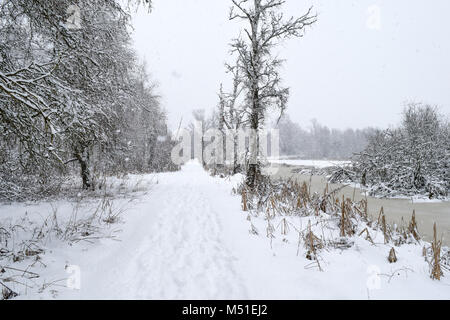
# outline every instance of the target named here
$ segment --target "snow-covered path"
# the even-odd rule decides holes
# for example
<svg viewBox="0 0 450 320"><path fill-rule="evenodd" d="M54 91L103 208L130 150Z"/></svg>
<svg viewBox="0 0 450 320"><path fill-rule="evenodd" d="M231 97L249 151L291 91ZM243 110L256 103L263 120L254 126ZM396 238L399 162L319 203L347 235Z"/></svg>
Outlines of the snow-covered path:
<svg viewBox="0 0 450 320"><path fill-rule="evenodd" d="M215 181L198 164L193 163L184 167L181 173L164 174L148 195L127 214L120 243L105 244L104 252L99 258L99 250L90 250L84 254L80 261L73 261L69 263L81 266L81 290L71 293L72 298L155 299L210 299L243 298L247 297L243 282L236 270L234 263L236 259L222 239L223 235L221 223L217 209L223 212L229 208L234 211L239 210L239 199L231 196L229 188L225 191L223 184L210 182ZM223 194L230 196L224 200Z"/></svg>
<svg viewBox="0 0 450 320"><path fill-rule="evenodd" d="M389 264L386 257L390 247L384 244L372 245L361 237L354 238L355 244L350 250L322 250L321 257L322 272L310 267L311 261L306 259L303 246L298 247L298 236L293 231L284 241L278 234L272 248L265 232L266 222L262 219L252 221L260 231L258 235L250 234L250 223L241 208L240 197L232 194L232 188L241 178L237 176L230 181L209 176L197 162L191 162L184 166L180 172L162 174L143 177L152 181L150 193L137 199L123 217L124 221L118 226L122 229L119 242L104 238L93 244L84 242L76 243L69 247L64 243L55 243L41 259L47 267L35 270L46 283L59 283L68 277L64 265L75 266L81 273L79 290L48 286L43 292L29 292L18 299L41 298L74 299L368 299L448 299L450 295L450 284L447 277L439 282L429 279L429 267L421 255L422 246L408 245L397 248L399 263ZM368 289L368 283L376 283L376 288Z"/></svg>

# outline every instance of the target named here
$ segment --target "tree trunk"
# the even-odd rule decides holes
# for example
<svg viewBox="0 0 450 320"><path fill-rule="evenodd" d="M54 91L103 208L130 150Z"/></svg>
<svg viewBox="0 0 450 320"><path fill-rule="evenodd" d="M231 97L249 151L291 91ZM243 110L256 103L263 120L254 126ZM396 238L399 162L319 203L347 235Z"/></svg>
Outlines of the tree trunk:
<svg viewBox="0 0 450 320"><path fill-rule="evenodd" d="M260 84L259 71L261 54L259 50L259 43L257 34L260 16L260 3L256 0L254 2L256 12L252 24L252 50L251 63L252 73L251 96L251 121L250 129L252 130L251 134L255 134L255 137L250 137L250 159L247 171L247 178L246 183L249 188L253 189L256 185L261 173L259 164L257 160L259 153L259 139L258 135L259 131L259 125L260 99L260 90L259 86Z"/></svg>
<svg viewBox="0 0 450 320"><path fill-rule="evenodd" d="M77 160L80 165L80 171L83 184L83 189L86 190L93 189L94 187L91 180L91 176L88 163L89 163L89 155L88 151L85 149L81 152L75 152L74 156L75 156Z"/></svg>
<svg viewBox="0 0 450 320"><path fill-rule="evenodd" d="M247 170L247 178L246 183L248 187L254 189L261 174L260 166L258 161L259 147L259 136L258 138L259 130L259 117L258 110L259 96L258 89L255 89L253 96L253 103L251 123L251 135L249 143L250 143L249 148L250 151L249 158L250 156L249 163Z"/></svg>
<svg viewBox="0 0 450 320"><path fill-rule="evenodd" d="M233 150L233 176L241 171L241 168L238 162L239 162L238 155L238 135L236 134L234 134L233 141L234 145Z"/></svg>

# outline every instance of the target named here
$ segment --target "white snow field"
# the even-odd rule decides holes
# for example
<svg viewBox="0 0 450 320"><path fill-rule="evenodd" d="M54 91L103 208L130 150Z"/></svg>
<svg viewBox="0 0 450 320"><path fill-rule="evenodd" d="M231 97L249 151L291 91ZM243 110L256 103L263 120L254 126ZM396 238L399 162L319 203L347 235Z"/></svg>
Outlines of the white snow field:
<svg viewBox="0 0 450 320"><path fill-rule="evenodd" d="M74 243L70 246L63 242L46 242L46 254L42 255L41 262L26 270L40 274L40 278L27 280L31 288L25 289L19 284L8 282L8 286L22 294L15 299L424 299L450 299L450 274L445 274L441 281L434 281L429 276L429 265L421 256L422 245L405 245L397 249L398 263L388 264L387 257L390 247L383 244L372 245L361 237L354 239L355 243L350 249L325 251L321 254L321 264L323 271L309 267L311 263L303 253L297 256L297 244L295 235L283 241L278 237L271 247L264 231L264 221L252 221L262 231L257 235L251 234L247 215L241 211L241 197L232 194L232 188L243 178L238 175L228 180L209 176L197 161L184 165L180 172L151 175L143 177L152 185L149 192L130 203L130 209L124 213L122 223L113 227L122 229L117 241L106 239L90 242L83 241ZM0 217L11 216L12 212L19 214L25 207L2 205L0 209ZM80 274L79 282L75 277Z"/></svg>

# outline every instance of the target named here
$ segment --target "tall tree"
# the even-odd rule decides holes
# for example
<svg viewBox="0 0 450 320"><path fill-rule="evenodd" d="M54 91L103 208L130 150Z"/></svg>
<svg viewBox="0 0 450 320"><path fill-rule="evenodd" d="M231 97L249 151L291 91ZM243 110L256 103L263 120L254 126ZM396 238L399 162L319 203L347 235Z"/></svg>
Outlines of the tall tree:
<svg viewBox="0 0 450 320"><path fill-rule="evenodd" d="M229 20L239 19L246 22L247 26L243 30L244 35L234 39L231 45L233 51L239 56L238 67L241 71L242 81L246 91L247 108L246 112L247 116L246 123L253 133L250 144L250 154L249 165L247 169L247 185L253 189L260 174L260 167L258 160L260 147L258 138L259 132L263 125L266 112L269 108L273 107L284 113L288 99L289 89L281 86L281 80L279 69L283 61L273 55L273 49L279 45L280 41L294 37L303 37L305 27L309 26L316 22L316 15L312 15L312 7L303 15L297 18L291 17L286 20L281 10L286 1L282 0L231 0L233 4L230 11Z"/></svg>

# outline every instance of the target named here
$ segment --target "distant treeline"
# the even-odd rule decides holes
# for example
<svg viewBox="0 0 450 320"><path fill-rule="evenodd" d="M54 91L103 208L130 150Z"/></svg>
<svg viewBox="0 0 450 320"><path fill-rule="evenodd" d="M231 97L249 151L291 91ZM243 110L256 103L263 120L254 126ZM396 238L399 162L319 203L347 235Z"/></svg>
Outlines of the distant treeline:
<svg viewBox="0 0 450 320"><path fill-rule="evenodd" d="M280 151L281 155L295 155L302 158L315 159L322 159L345 160L350 159L354 154L362 151L368 145L368 137L376 131L372 128L356 129L347 129L343 130L337 129L331 129L324 125L322 125L315 119L311 121L311 126L306 129L291 120L288 115L284 115L275 127L279 129L280 139Z"/></svg>

